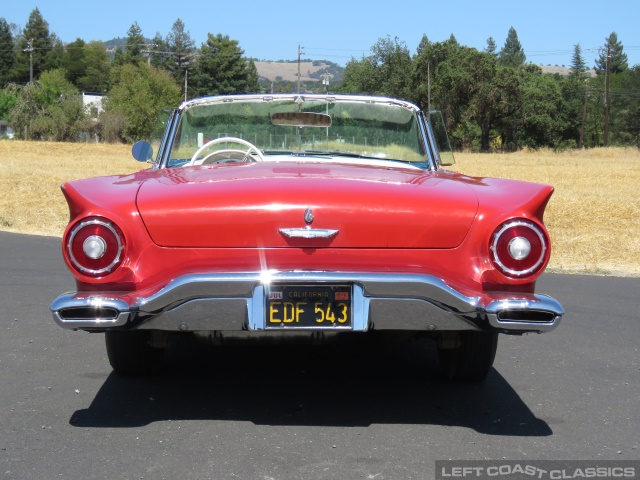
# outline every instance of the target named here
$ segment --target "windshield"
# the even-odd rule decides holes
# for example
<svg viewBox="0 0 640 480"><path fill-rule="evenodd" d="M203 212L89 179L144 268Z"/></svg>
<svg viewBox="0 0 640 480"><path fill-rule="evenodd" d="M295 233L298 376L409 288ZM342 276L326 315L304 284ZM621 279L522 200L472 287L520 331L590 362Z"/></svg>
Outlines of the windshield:
<svg viewBox="0 0 640 480"><path fill-rule="evenodd" d="M168 166L180 166L196 160L193 156L204 157L208 152L198 152L207 143L223 137L239 138L255 146L266 160L285 161L294 155L296 162L305 157L342 161L347 157L362 159L410 162L417 165L426 163L427 159L421 139L416 111L403 103L380 99L373 100L346 98L290 96L284 97L220 97L195 101L185 106L172 143ZM215 148L232 148L246 151L247 147L224 145Z"/></svg>

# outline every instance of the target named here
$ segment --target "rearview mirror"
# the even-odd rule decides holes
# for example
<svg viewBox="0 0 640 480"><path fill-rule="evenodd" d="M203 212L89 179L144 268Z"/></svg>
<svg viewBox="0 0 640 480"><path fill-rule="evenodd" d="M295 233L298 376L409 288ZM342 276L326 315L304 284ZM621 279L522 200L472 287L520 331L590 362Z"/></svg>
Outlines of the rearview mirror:
<svg viewBox="0 0 640 480"><path fill-rule="evenodd" d="M281 113L274 113L271 118L272 124L282 126L313 127L330 127L332 123L332 119L329 115L310 112L283 112Z"/></svg>

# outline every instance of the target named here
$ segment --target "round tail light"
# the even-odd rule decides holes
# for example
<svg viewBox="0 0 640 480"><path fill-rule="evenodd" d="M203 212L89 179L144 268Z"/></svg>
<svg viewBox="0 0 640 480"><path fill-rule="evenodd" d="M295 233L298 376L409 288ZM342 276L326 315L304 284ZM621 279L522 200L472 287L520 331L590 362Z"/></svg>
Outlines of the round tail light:
<svg viewBox="0 0 640 480"><path fill-rule="evenodd" d="M503 223L495 230L491 238L490 248L492 255L492 260L498 269L506 275L514 277L520 277L537 273L544 265L548 255L549 243L546 234L534 223L528 220L518 219Z"/></svg>
<svg viewBox="0 0 640 480"><path fill-rule="evenodd" d="M70 260L74 267L83 274L96 277L103 276L110 273L119 266L123 258L124 238L119 228L114 224L104 219L96 218L90 218L82 221L71 230L67 242L67 249Z"/></svg>

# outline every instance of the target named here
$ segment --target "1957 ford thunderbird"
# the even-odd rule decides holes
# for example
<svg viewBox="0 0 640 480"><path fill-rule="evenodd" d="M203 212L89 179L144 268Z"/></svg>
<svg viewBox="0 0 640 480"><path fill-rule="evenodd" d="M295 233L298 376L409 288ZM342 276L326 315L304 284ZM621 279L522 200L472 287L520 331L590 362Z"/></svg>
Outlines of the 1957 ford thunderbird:
<svg viewBox="0 0 640 480"><path fill-rule="evenodd" d="M443 373L451 379L477 381L484 379L493 363L499 335L554 330L564 313L559 302L535 291L535 284L550 260L550 240L542 218L553 187L505 179L473 178L441 168L452 160L440 117L406 102L388 98L360 96L288 94L221 96L189 100L167 115L164 131L156 143L139 142L133 146L133 157L153 164L136 174L75 180L61 186L70 209L70 221L62 241L64 260L76 279L77 291L59 296L50 306L55 321L63 328L105 333L107 354L115 371L126 376L158 371L171 335L191 334L220 341L232 337L281 337L320 339L398 333L435 340Z"/></svg>

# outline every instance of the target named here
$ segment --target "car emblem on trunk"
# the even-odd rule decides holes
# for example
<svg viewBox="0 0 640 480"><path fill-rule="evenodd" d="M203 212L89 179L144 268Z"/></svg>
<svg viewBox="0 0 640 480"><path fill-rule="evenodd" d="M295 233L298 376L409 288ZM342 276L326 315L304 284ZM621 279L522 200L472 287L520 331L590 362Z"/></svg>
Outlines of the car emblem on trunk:
<svg viewBox="0 0 640 480"><path fill-rule="evenodd" d="M331 238L338 234L339 230L327 229L314 229L310 227L314 220L314 216L311 208L307 208L304 215L304 220L307 225L303 228L280 228L278 232L288 238L301 238L308 239Z"/></svg>
<svg viewBox="0 0 640 480"><path fill-rule="evenodd" d="M304 217L305 222L309 225L313 223L314 217L314 216L311 209L309 208L307 208L305 212Z"/></svg>

